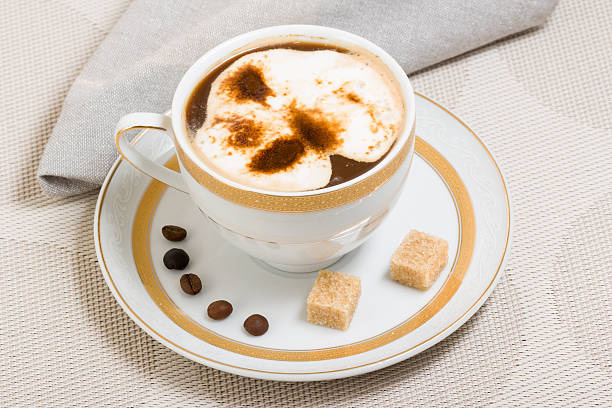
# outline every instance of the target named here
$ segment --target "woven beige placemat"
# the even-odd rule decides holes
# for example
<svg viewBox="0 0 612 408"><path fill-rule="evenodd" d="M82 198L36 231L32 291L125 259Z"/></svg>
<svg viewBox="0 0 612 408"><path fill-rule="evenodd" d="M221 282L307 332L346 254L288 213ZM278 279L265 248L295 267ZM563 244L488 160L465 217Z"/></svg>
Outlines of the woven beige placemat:
<svg viewBox="0 0 612 408"><path fill-rule="evenodd" d="M243 378L200 366L174 353L152 340L122 312L107 288L97 265L92 238L92 218L97 195L88 194L68 199L50 199L41 194L36 177L38 161L66 93L85 61L127 6L127 0L98 2L28 0L0 2L0 118L0 365L0 406L101 406L124 407L219 406L483 406L612 406L612 288L609 280L612 267L612 9L608 0L581 2L562 0L545 28L508 39L413 76L415 87L454 110L474 128L496 155L509 183L515 216L513 248L506 272L495 292L479 312L458 331L440 344L406 361L374 373L348 379L316 383L279 383Z"/></svg>

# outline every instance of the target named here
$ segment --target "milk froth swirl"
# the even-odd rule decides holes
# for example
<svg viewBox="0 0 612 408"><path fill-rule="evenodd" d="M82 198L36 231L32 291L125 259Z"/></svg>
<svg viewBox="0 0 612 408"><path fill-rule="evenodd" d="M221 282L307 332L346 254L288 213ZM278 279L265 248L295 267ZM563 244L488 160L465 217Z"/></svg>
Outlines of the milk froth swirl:
<svg viewBox="0 0 612 408"><path fill-rule="evenodd" d="M330 155L336 154L361 162L376 162L389 150L399 133L403 117L403 106L399 93L392 83L364 57L332 50L303 51L279 48L255 52L240 57L224 70L212 83L206 107L206 119L193 138L194 147L209 166L222 175L243 185L271 191L303 191L317 189L328 185L332 173Z"/></svg>

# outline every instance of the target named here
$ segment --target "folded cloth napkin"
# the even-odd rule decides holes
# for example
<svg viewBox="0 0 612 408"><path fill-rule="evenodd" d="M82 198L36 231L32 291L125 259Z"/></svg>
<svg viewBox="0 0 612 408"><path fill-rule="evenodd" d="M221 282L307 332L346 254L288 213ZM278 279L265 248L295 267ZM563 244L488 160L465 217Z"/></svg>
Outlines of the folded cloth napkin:
<svg viewBox="0 0 612 408"><path fill-rule="evenodd" d="M236 35L262 27L284 24L310 24L330 26L353 32L374 42L390 53L408 73L457 55L503 37L543 23L555 6L558 0L399 0L377 1L347 0L191 0L135 0L96 51L75 81L65 100L61 113L41 159L38 174L43 191L51 195L74 195L98 188L118 154L114 144L113 129L121 115L136 111L164 112L169 109L173 93L182 75L197 58L217 44Z"/></svg>

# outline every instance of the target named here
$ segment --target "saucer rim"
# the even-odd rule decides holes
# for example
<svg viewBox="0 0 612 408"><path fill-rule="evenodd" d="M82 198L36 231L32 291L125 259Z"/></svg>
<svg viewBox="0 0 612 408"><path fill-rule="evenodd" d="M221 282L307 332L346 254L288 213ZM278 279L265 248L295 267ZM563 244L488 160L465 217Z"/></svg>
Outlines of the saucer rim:
<svg viewBox="0 0 612 408"><path fill-rule="evenodd" d="M415 95L438 107L464 127L476 140L481 146L496 170L505 195L507 212L507 226L505 246L497 269L488 285L480 295L458 318L443 329L421 342L397 353L378 360L369 362L352 367L309 373L284 372L260 370L241 367L201 356L165 338L154 329L143 319L134 312L124 299L111 279L110 274L100 248L101 244L99 228L100 216L103 201L112 178L123 160L119 157L113 165L103 184L99 194L94 217L94 237L96 253L102 273L111 292L124 311L146 332L155 339L174 351L190 359L207 365L231 373L254 378L284 381L314 381L341 378L378 370L413 356L443 340L465 323L482 305L490 295L503 275L504 270L512 244L513 216L510 194L502 172L495 157L489 150L484 143L467 124L443 106L421 93L415 92Z"/></svg>

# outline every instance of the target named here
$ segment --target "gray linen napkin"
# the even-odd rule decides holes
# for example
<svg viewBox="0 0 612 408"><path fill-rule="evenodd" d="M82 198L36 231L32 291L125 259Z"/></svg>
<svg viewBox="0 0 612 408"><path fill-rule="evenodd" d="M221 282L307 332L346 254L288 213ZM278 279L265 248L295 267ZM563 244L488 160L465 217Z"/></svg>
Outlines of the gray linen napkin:
<svg viewBox="0 0 612 408"><path fill-rule="evenodd" d="M340 28L363 36L388 51L408 73L457 55L503 37L543 23L555 6L558 0L399 0L377 1L353 0L207 0L195 1L173 0L135 0L94 54L74 83L65 100L62 111L41 159L38 174L43 192L52 195L75 195L99 187L118 154L114 146L113 129L121 115L136 111L164 112L169 109L174 90L182 75L195 60L213 46L236 35L262 27L284 24L314 24Z"/></svg>

